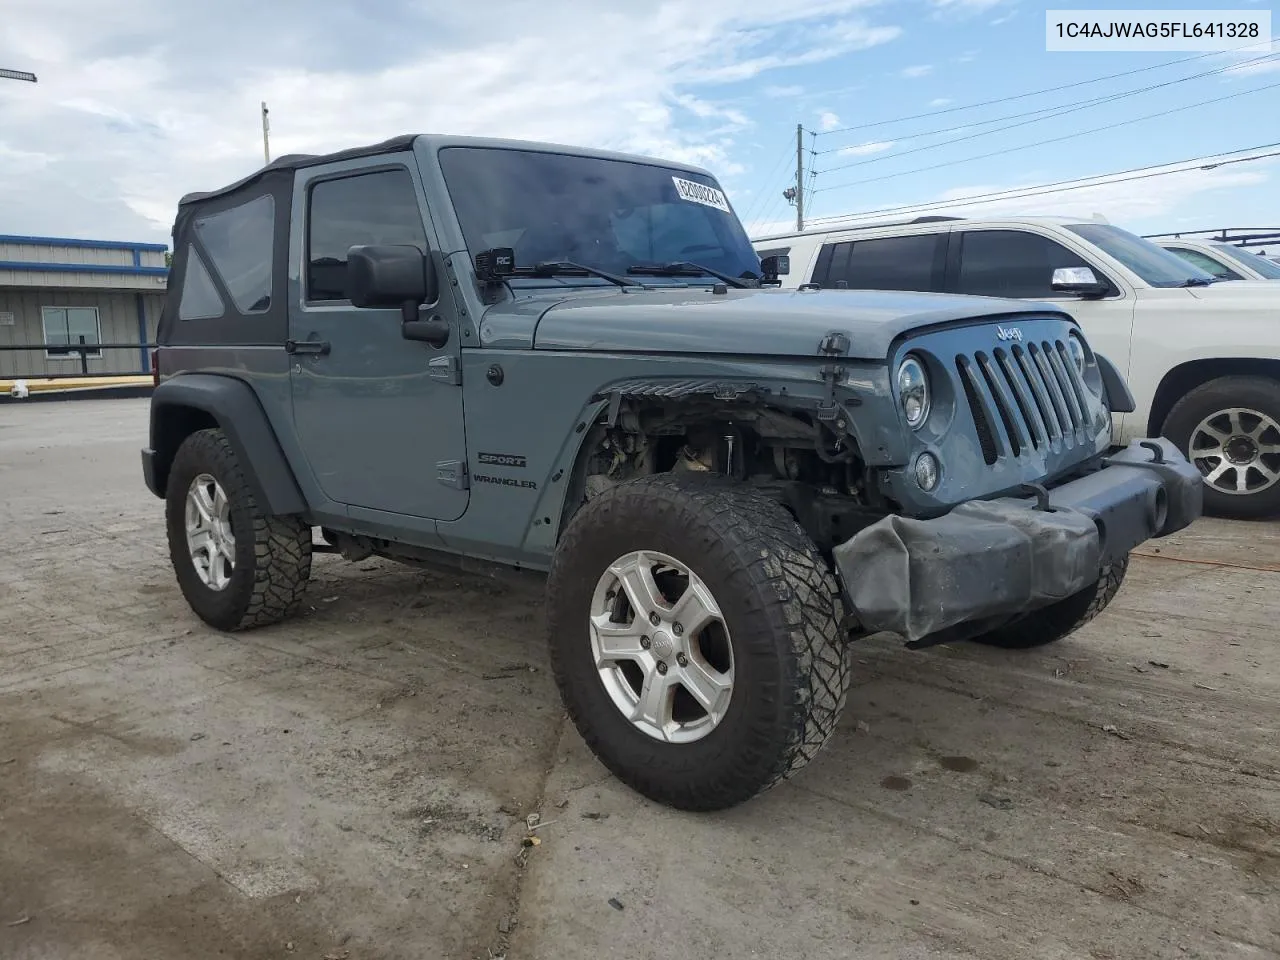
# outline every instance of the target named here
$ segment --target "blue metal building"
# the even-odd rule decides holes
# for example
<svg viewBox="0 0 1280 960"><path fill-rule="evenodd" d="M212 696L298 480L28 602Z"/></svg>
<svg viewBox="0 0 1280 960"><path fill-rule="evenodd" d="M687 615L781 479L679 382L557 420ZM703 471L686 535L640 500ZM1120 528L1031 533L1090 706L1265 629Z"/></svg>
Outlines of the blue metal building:
<svg viewBox="0 0 1280 960"><path fill-rule="evenodd" d="M148 373L151 365L144 345L153 342L167 284L166 246L161 244L0 235L0 346L48 346L29 350L0 350L0 379L78 373L81 369L80 353L62 348L74 344L138 344L134 347L95 350L88 353L87 367L90 373Z"/></svg>

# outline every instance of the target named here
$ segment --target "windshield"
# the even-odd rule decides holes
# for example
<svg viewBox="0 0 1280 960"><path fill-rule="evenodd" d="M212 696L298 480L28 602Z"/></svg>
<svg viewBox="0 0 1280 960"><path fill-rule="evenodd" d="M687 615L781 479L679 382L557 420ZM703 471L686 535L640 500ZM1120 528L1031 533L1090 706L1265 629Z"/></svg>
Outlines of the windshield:
<svg viewBox="0 0 1280 960"><path fill-rule="evenodd" d="M440 163L470 254L501 247L514 248L516 267L552 261L569 261L623 275L631 266L689 261L737 278L754 279L760 277L760 261L721 190L710 177L643 163L502 148L451 147L440 150ZM690 283L688 276L659 282ZM573 283L596 283L601 281L582 277Z"/></svg>
<svg viewBox="0 0 1280 960"><path fill-rule="evenodd" d="M1215 245L1215 250L1224 256L1257 273L1265 279L1280 279L1280 265L1273 262L1250 251L1226 243Z"/></svg>
<svg viewBox="0 0 1280 960"><path fill-rule="evenodd" d="M1175 287L1187 285L1189 280L1204 283L1211 283L1217 278L1187 262L1175 254L1145 239L1109 224L1093 223L1070 224L1067 229L1093 244L1132 271L1151 287Z"/></svg>

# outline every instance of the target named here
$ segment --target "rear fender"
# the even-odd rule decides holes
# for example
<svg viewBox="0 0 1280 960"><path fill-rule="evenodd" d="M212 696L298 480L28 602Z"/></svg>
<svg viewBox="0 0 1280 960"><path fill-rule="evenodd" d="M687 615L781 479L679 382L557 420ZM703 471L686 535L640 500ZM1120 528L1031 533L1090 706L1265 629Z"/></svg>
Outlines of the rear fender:
<svg viewBox="0 0 1280 960"><path fill-rule="evenodd" d="M170 467L178 449L187 436L199 429L216 426L226 434L258 503L267 512L274 515L306 514L307 505L293 472L256 394L246 382L232 377L210 374L184 374L165 380L154 389L151 402L150 450L151 472L148 484L157 496L165 496Z"/></svg>

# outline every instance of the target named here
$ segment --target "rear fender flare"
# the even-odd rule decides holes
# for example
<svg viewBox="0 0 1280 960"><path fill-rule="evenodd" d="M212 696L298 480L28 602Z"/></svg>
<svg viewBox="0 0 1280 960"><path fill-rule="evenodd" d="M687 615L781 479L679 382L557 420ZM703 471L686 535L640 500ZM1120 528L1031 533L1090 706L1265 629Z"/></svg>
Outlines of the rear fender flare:
<svg viewBox="0 0 1280 960"><path fill-rule="evenodd" d="M154 453L155 493L163 495L173 457L186 436L212 421L226 434L257 501L266 512L275 515L306 514L307 505L293 472L258 398L250 385L234 377L209 374L184 374L165 380L154 389L151 404L151 448Z"/></svg>

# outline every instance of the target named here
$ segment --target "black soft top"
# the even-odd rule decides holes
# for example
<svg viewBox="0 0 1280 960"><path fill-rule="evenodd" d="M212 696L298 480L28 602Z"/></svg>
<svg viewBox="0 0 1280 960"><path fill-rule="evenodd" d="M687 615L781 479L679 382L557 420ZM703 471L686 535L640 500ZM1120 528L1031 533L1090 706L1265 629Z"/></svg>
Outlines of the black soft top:
<svg viewBox="0 0 1280 960"><path fill-rule="evenodd" d="M281 156L240 180L215 190L189 193L179 200L179 206L208 200L236 192L262 179L273 172L291 170L338 161L399 152L410 149L419 135L415 134L405 134L374 144L361 146L327 154L293 154Z"/></svg>

